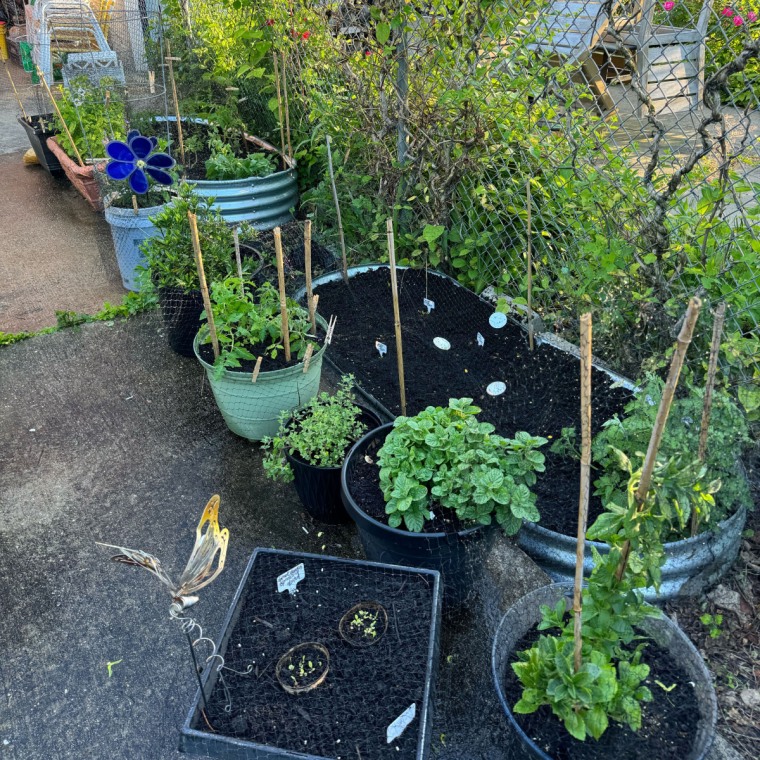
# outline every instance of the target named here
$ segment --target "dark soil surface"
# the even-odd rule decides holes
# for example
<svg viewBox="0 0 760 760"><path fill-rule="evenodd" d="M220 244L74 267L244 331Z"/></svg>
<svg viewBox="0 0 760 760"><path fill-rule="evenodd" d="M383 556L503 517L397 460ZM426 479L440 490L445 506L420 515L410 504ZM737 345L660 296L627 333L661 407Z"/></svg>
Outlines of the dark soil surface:
<svg viewBox="0 0 760 760"><path fill-rule="evenodd" d="M556 440L563 427L580 426L579 400L580 396L579 362L576 358L545 344L530 352L525 331L510 323L502 329L491 328L488 319L494 308L452 281L432 275L427 276L427 294L437 304L428 316L422 302L425 295L425 272L399 269L400 302L408 413L413 415L429 405L446 405L451 397L471 396L482 409L479 418L495 425L499 433L508 437L520 429ZM385 269L354 276L347 288L341 281L318 287L320 313L339 317L329 355L342 371L354 373L359 384L394 413L400 413L393 315L389 271ZM548 467L535 486L542 526L571 535L575 533L579 492L579 463L550 453L548 445L543 448ZM631 396L626 389L612 388L613 380L603 372L594 369L592 377L593 398L592 423L595 432L622 407ZM497 379L506 383L506 393L492 398L485 392L486 386ZM440 335L452 343L449 352L436 348L431 340ZM602 510L600 500L591 498L589 525ZM376 340L387 344L388 354L381 358L374 345ZM485 338L485 346L478 347L477 332Z"/></svg>
<svg viewBox="0 0 760 760"><path fill-rule="evenodd" d="M599 760L610 758L617 760L662 760L688 757L692 745L698 721L697 700L687 674L681 670L666 651L651 641L643 653L642 661L650 666L650 674L644 683L652 691L653 701L642 705L642 728L634 733L629 727L611 721L609 727L598 741L589 737L582 743L570 735L548 706L543 706L534 713L526 715L515 714L518 723L528 736L549 755L557 760ZM511 706L518 701L522 693L522 687L510 666L504 684L505 694ZM515 647L516 652L530 648L540 634L534 630L524 636ZM657 685L657 681L675 689L668 691ZM511 662L517 661L516 655Z"/></svg>
<svg viewBox="0 0 760 760"><path fill-rule="evenodd" d="M218 734L323 757L371 760L383 758L415 758L427 665L429 630L432 618L432 590L426 577L403 571L389 571L315 559L261 554L257 559L242 596L239 615L225 650L226 666L242 673L251 665L251 675L239 675L229 670L221 671L228 691L219 682L208 700L208 721ZM276 683L275 666L288 649L302 642L318 642L330 650L329 672L324 682L312 691L296 696L289 695ZM357 648L343 640L338 629L342 616L356 604L368 600L380 602L388 612L388 631L373 647ZM306 571L295 596L276 592L276 578L302 560ZM397 741L386 744L386 728L414 702L417 706L417 716ZM200 715L194 727L204 731L209 729Z"/></svg>

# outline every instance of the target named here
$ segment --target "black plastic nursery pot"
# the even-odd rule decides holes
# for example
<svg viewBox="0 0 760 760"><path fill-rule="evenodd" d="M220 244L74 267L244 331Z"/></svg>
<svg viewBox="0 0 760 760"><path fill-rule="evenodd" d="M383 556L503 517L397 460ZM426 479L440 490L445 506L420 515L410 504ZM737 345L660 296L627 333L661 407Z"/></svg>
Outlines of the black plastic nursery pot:
<svg viewBox="0 0 760 760"><path fill-rule="evenodd" d="M389 423L367 433L356 443L347 456L341 476L341 493L346 510L357 526L366 555L370 560L430 569L441 572L444 589L444 601L447 606L459 606L463 604L482 575L485 556L492 546L497 534L495 526L477 526L456 532L415 533L391 527L367 514L354 494L354 477L358 462L368 456L373 460L394 425Z"/></svg>
<svg viewBox="0 0 760 760"><path fill-rule="evenodd" d="M554 731L559 722L546 706L530 716L517 716L511 709L517 697L507 684L508 678L515 682L511 667L517 649L522 649L521 640L534 629L541 618L540 606L545 605L552 607L563 597L571 604L572 583L560 583L541 587L522 597L505 614L497 630L492 649L492 675L501 705L527 756L541 760L556 760L560 757L576 760L586 757L635 758L693 760L702 760L708 753L714 740L717 715L717 702L711 678L699 653L681 629L664 614L646 619L640 626L640 632L661 650L660 660L666 659L681 675L681 684L657 683L658 675L653 665L646 684L655 695L656 702L644 704L642 728L637 733L613 723L598 741L588 737L583 743L574 739L563 729L559 739ZM683 723L688 718L694 724L681 732L680 748L664 742L666 746L658 749L647 737L651 726ZM529 731L525 731L523 718L532 718Z"/></svg>
<svg viewBox="0 0 760 760"><path fill-rule="evenodd" d="M300 457L296 451L292 454L286 451L286 457L295 477L293 483L300 500L308 514L318 521L327 524L342 524L350 520L341 498L341 474L342 466L330 467L321 467L310 464ZM367 409L363 409L360 419L366 426L368 431L381 426L381 420L375 413Z"/></svg>
<svg viewBox="0 0 760 760"><path fill-rule="evenodd" d="M58 129L45 130L42 123L50 123L53 119L53 114L42 114L40 115L31 115L26 119L18 116L17 121L22 125L27 133L31 146L41 166L52 175L63 175L63 169L59 161L47 146L47 138L58 134Z"/></svg>
<svg viewBox="0 0 760 760"><path fill-rule="evenodd" d="M427 760L432 727L432 707L439 648L441 604L440 574L432 571L324 556L258 548L251 557L218 638L218 657L212 658L202 677L203 695L199 688L180 734L179 749L185 753L229 760L356 760ZM387 610L388 628L378 628L376 644L357 647L343 638L339 627L346 613L370 599ZM313 680L297 679L300 651L307 651L302 663L313 672Z"/></svg>
<svg viewBox="0 0 760 760"><path fill-rule="evenodd" d="M167 332L168 343L172 350L185 357L194 357L193 342L200 327L200 316L204 308L202 297L200 290L187 291L178 287L161 287L158 291L158 296L164 322Z"/></svg>

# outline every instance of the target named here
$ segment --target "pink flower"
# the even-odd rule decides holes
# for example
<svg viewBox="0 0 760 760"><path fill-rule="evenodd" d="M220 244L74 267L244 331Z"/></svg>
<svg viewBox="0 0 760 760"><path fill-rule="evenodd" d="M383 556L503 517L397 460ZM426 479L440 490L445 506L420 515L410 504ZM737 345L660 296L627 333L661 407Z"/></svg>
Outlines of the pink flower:
<svg viewBox="0 0 760 760"><path fill-rule="evenodd" d="M274 19L269 19L265 22L266 26L270 26L270 27L274 25Z"/></svg>
<svg viewBox="0 0 760 760"><path fill-rule="evenodd" d="M747 13L747 18L749 22L755 22L757 19L757 14L753 11L751 11Z"/></svg>
<svg viewBox="0 0 760 760"><path fill-rule="evenodd" d="M364 57L369 57L372 55L372 51L368 50L366 50L364 54L366 56Z"/></svg>
<svg viewBox="0 0 760 760"><path fill-rule="evenodd" d="M675 2L672 0L668 0L662 4L665 11L672 11L675 6Z"/></svg>
<svg viewBox="0 0 760 760"><path fill-rule="evenodd" d="M742 17L738 15L733 18L733 24L738 27L739 26L743 25L744 21Z"/></svg>
<svg viewBox="0 0 760 760"><path fill-rule="evenodd" d="M301 34L302 39L307 40L308 40L311 34L311 32L310 31L306 31Z"/></svg>
<svg viewBox="0 0 760 760"><path fill-rule="evenodd" d="M734 11L730 8L728 7L724 7L722 11L722 16L730 18L734 15Z"/></svg>

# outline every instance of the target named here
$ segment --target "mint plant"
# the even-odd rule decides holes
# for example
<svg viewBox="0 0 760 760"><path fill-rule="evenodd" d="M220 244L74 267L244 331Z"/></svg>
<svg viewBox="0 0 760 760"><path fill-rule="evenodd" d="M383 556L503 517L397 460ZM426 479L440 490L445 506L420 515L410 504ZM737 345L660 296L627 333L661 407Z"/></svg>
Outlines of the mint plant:
<svg viewBox="0 0 760 760"><path fill-rule="evenodd" d="M335 394L321 393L293 412L284 411L281 417L277 436L264 438L262 444L265 452L263 464L266 475L274 480L289 482L293 480L293 472L286 458L285 453L295 454L308 463L318 467L338 467L342 465L347 449L366 432L366 426L360 419L363 410L356 405L352 390L353 375L343 376Z"/></svg>
<svg viewBox="0 0 760 760"><path fill-rule="evenodd" d="M240 368L243 360L255 360L258 354L275 359L283 348L282 329L279 295L277 289L268 281L258 288L235 277L229 277L211 284L210 298L219 345L220 353L214 364L217 375L221 376L224 370ZM292 299L287 299L288 325L292 355L302 359L306 351L310 322L308 312ZM202 343L211 343L208 333ZM208 319L205 309L201 315L201 319Z"/></svg>
<svg viewBox="0 0 760 760"><path fill-rule="evenodd" d="M524 519L533 522L538 521L539 515L531 488L536 483L536 473L544 471L544 455L535 449L547 443L546 439L519 431L512 440L494 434L494 425L476 420L481 408L472 404L472 398L450 399L448 408L430 406L414 417L398 417L379 452L377 461L380 468L380 484L385 500L389 526L396 528L402 525L408 530L419 533L431 515L431 506L436 503L451 511L462 521L488 525L494 519L510 536L518 531Z"/></svg>
<svg viewBox="0 0 760 760"><path fill-rule="evenodd" d="M638 590L649 586L660 587L661 567L665 560L662 525L671 520L672 493L684 488L705 494L710 490L698 481L704 470L697 462L686 470L692 483L686 484L674 458L655 465L650 488L642 504L636 498L642 471L633 471L629 460L625 465L628 476L625 501L610 502L588 531L587 538L606 542L611 549L604 557L594 549L594 567L582 596L582 667L576 671L574 667L574 623L563 598L554 608L542 606L539 630L559 630L558 634L542 636L531 649L518 653L519 661L511 665L524 688L521 699L512 707L516 713L533 713L542 705L549 705L571 735L582 742L589 735L597 740L608 727L610 720L626 724L634 731L641 727L642 703L651 701L653 695L644 684L650 669L641 659L646 643L635 629L647 617L661 614L656 607L645 604Z"/></svg>

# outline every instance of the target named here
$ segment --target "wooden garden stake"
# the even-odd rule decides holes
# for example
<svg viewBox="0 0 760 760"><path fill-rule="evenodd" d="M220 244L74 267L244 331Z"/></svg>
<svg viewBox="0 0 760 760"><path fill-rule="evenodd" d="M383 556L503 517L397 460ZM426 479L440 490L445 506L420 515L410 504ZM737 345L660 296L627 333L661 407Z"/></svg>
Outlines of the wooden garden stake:
<svg viewBox="0 0 760 760"><path fill-rule="evenodd" d="M400 318L396 268L395 253L395 245L392 219L388 218L386 223L389 259L391 276L391 282L394 316L394 322L396 342L396 349L398 370L400 393L400 403L402 416L406 416L406 400L402 342L402 338Z"/></svg>
<svg viewBox="0 0 760 760"><path fill-rule="evenodd" d="M259 356L256 361L256 363L252 375L251 382L256 383L260 370L262 362L263 357Z"/></svg>
<svg viewBox="0 0 760 760"><path fill-rule="evenodd" d="M706 454L712 403L712 397L714 388L721 340L726 308L725 301L717 307L714 320L712 338L703 404L698 451L698 458L700 462L704 462ZM691 535L696 536L698 525L698 516L696 510L693 510L691 518Z"/></svg>
<svg viewBox="0 0 760 760"><path fill-rule="evenodd" d="M45 89L51 101L56 114L60 120L66 135L73 148L78 162L81 167L86 166L72 136L69 128L61 113L56 101L46 80L40 68L37 66L37 74Z"/></svg>
<svg viewBox="0 0 760 760"><path fill-rule="evenodd" d="M280 75L279 71L278 56L277 52L273 51L274 70L276 89L276 94L278 106L278 111L280 128L281 146L281 150L283 161L283 168L287 168L286 153L286 147L284 127L283 110Z"/></svg>
<svg viewBox="0 0 760 760"><path fill-rule="evenodd" d="M131 197L134 214L136 216L138 216L139 212L137 197L133 193Z"/></svg>
<svg viewBox="0 0 760 760"><path fill-rule="evenodd" d="M237 272L240 284L241 299L245 296L244 290L242 264L239 237L239 228L237 224L233 228L233 237L235 253Z"/></svg>
<svg viewBox="0 0 760 760"><path fill-rule="evenodd" d="M331 150L331 138L328 134L326 138L327 147L328 165L332 191L336 212L342 259L342 270L344 283L348 284L347 265L347 258L344 234L343 230L341 213L335 180L334 173ZM392 226L390 235L392 235Z"/></svg>
<svg viewBox="0 0 760 760"><path fill-rule="evenodd" d="M8 65L7 61L3 61L6 72L11 84L12 88L20 109L22 113L24 120L28 121L28 117L22 102L18 93Z"/></svg>
<svg viewBox="0 0 760 760"><path fill-rule="evenodd" d="M286 64L285 52L283 50L281 53L282 58L281 63L281 68L282 84L284 103L285 126L288 150L288 157L292 160L293 155L292 151L291 138L289 119L289 108L287 83Z"/></svg>
<svg viewBox="0 0 760 760"><path fill-rule="evenodd" d="M280 227L275 227L273 231L277 263L279 292L280 300L281 322L281 327L286 361L291 361L291 354L285 285L284 264Z"/></svg>
<svg viewBox="0 0 760 760"><path fill-rule="evenodd" d="M526 186L527 204L527 309L529 322L528 325L529 347L531 352L534 348L534 333L532 303L532 254L531 203L531 189L530 180L529 178Z"/></svg>
<svg viewBox="0 0 760 760"><path fill-rule="evenodd" d="M167 40L167 55L165 59L168 65L169 75L172 87L172 92L177 128L177 132L182 166L184 173L185 161L185 157L183 132L176 83L173 67L173 62L181 59L171 56L171 49L169 40Z"/></svg>
<svg viewBox="0 0 760 760"><path fill-rule="evenodd" d="M218 341L204 268L197 224L197 218L195 214L188 210L188 215L194 252L199 279L200 287L207 316L207 321L211 338L215 359L219 358L220 353Z"/></svg>
<svg viewBox="0 0 760 760"><path fill-rule="evenodd" d="M314 348L314 344L309 343L306 350L304 358L304 362L303 373L304 375L308 370L309 366L312 356Z"/></svg>
<svg viewBox="0 0 760 760"><path fill-rule="evenodd" d="M148 71L149 92L152 96L156 92L155 87L155 71Z"/></svg>
<svg viewBox="0 0 760 760"><path fill-rule="evenodd" d="M582 589L585 548L585 537L587 525L589 498L591 451L591 422L592 320L590 312L581 316L580 335L581 401L581 419L582 437L580 491L578 514L578 521L573 609L574 613L574 666L576 673L581 667L582 640L581 636L582 622Z"/></svg>
<svg viewBox="0 0 760 760"><path fill-rule="evenodd" d="M668 377L666 382L643 464L641 477L635 496L635 500L639 508L644 504L650 488L652 474L664 430L672 403L687 349L692 337L694 329L702 304L701 300L697 297L693 297L690 301L676 344L676 348L671 361ZM620 562L616 571L616 580L621 581L626 568L630 552L630 543L626 540L622 549Z"/></svg>
<svg viewBox="0 0 760 760"><path fill-rule="evenodd" d="M312 282L312 265L311 256L312 252L311 247L312 225L311 220L306 219L304 227L305 285L306 289L307 303L312 332L316 334L316 322L315 318L316 304L314 300Z"/></svg>

